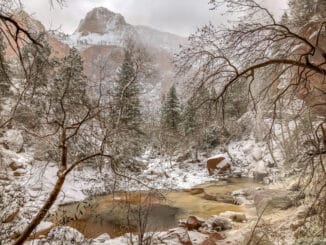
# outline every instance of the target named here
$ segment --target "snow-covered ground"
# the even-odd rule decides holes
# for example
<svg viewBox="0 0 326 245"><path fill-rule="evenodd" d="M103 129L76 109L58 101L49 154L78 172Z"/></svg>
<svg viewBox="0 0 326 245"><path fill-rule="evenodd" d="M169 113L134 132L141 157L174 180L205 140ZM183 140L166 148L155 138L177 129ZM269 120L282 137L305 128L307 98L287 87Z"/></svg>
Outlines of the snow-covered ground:
<svg viewBox="0 0 326 245"><path fill-rule="evenodd" d="M199 153L201 162L192 161L191 157L175 157L171 159L153 154L148 151L140 158L136 160L142 168L138 174L126 170L120 169L128 178L117 177L109 168L104 166L101 173L96 167L82 166L69 174L55 203L48 213L53 213L59 204L84 200L88 196L125 190L148 190L148 188L163 189L186 189L210 181L215 181L226 176L209 176L206 167L207 158ZM10 137L4 137L5 144L8 148L0 147L0 152L4 163L5 171L0 172L0 189L4 194L4 207L0 213L0 217L9 217L18 210L18 217L14 221L3 225L2 230L11 230L9 236L13 236L15 231L23 229L37 212L48 197L57 179L58 164L51 162L36 161L33 156L33 149L25 148L22 152L23 142L10 141ZM273 165L269 166L271 160L265 144L256 142L249 138L249 139L228 144L228 151L233 160L232 172L246 176L252 176L255 171L271 174L274 170ZM209 157L218 155L229 159L228 154L217 151L212 151ZM51 227L51 222L42 222L38 230ZM19 139L19 132L13 131L14 139ZM0 236L8 237L0 232ZM19 195L20 201L15 201Z"/></svg>

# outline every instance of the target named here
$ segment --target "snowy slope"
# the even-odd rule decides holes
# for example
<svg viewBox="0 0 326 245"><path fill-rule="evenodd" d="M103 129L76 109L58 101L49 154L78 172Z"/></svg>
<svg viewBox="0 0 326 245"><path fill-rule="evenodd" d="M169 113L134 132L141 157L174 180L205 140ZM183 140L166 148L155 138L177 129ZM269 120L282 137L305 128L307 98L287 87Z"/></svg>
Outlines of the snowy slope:
<svg viewBox="0 0 326 245"><path fill-rule="evenodd" d="M73 34L69 36L57 33L57 38L72 47L73 46L81 49L86 48L92 45L113 45L123 47L127 41L131 39L147 47L162 49L171 53L173 53L177 51L180 45L186 42L185 38L172 34L160 31L144 26L133 26L127 23L122 15L113 12L103 7L99 7L88 12L85 18L81 20L79 26Z"/></svg>

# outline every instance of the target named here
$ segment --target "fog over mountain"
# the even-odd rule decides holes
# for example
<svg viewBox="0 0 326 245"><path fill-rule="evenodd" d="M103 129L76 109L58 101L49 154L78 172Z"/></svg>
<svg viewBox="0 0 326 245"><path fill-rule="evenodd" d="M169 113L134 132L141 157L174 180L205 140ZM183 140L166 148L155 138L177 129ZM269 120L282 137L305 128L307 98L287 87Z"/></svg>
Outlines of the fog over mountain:
<svg viewBox="0 0 326 245"><path fill-rule="evenodd" d="M33 13L48 29L56 29L60 27L63 32L72 33L76 28L81 18L88 12L95 7L103 6L115 12L122 14L126 19L126 21L134 25L146 25L156 29L177 34L182 36L186 36L195 31L197 27L204 25L210 21L214 23L221 23L225 18L218 13L209 10L208 0L154 0L127 0L123 1L119 0L112 0L108 1L104 0L89 0L83 1L79 0L67 1L62 9L58 6L50 7L48 1L40 0L23 0L22 2L29 13ZM261 0L262 4L270 9L275 15L280 16L287 7L287 0Z"/></svg>

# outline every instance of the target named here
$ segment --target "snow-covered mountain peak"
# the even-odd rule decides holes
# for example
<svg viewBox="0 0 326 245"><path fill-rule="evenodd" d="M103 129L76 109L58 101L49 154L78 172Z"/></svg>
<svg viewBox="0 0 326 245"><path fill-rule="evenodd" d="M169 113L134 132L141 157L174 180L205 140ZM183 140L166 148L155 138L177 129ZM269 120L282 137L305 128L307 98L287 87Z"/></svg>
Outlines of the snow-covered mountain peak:
<svg viewBox="0 0 326 245"><path fill-rule="evenodd" d="M75 32L71 36L60 35L56 35L58 39L71 47L73 46L83 50L94 45L112 45L120 47L124 47L129 40L132 40L147 47L164 50L172 54L178 50L180 44L184 44L187 40L185 38L172 34L153 29L145 26L135 26L126 22L124 17L121 14L115 13L103 7L97 7L87 13L85 17L81 20L79 25Z"/></svg>
<svg viewBox="0 0 326 245"><path fill-rule="evenodd" d="M102 35L107 33L111 31L116 31L124 29L124 28L127 24L124 18L121 14L115 13L103 7L97 7L87 13L86 17L80 21L80 23L75 33L79 33L81 36L85 36L93 33L94 34L98 34Z"/></svg>

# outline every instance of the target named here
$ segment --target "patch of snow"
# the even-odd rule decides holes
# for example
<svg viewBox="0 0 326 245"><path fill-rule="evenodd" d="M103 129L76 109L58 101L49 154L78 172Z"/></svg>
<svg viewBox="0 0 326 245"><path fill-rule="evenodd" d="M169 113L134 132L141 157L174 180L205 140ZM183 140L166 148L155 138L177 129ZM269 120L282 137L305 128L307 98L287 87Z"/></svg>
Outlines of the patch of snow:
<svg viewBox="0 0 326 245"><path fill-rule="evenodd" d="M24 140L22 135L20 131L18 130L12 129L10 129L6 131L3 138L2 139L2 143L6 145L8 148L8 149L17 153L21 151L23 148Z"/></svg>
<svg viewBox="0 0 326 245"><path fill-rule="evenodd" d="M35 232L39 232L50 228L55 225L51 222L47 221L42 221L37 227L35 231Z"/></svg>

